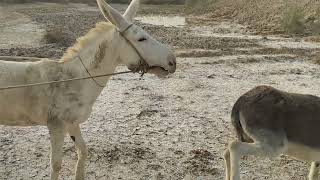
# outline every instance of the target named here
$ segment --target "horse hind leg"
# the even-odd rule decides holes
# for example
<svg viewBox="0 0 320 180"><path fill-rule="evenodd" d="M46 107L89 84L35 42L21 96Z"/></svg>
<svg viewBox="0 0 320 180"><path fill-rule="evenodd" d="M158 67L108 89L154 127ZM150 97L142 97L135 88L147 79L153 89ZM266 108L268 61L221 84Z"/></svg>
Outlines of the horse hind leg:
<svg viewBox="0 0 320 180"><path fill-rule="evenodd" d="M308 180L318 180L319 175L320 163L320 162L313 162L312 161L311 166L308 178L310 179Z"/></svg>
<svg viewBox="0 0 320 180"><path fill-rule="evenodd" d="M78 124L74 125L69 125L67 130L70 136L74 142L76 146L77 149L78 159L75 172L75 179L78 180L83 180L85 176L85 163L87 156L87 148L84 140L81 134L81 132L80 128Z"/></svg>
<svg viewBox="0 0 320 180"><path fill-rule="evenodd" d="M260 138L252 138L254 139L254 143L249 143L237 141L234 141L230 143L228 149L230 153L230 176L229 174L230 180L240 180L240 160L241 156L251 155L265 157L272 157L281 155L285 151L286 143L286 139L282 136L275 135L274 133L265 132L265 133L260 134Z"/></svg>
<svg viewBox="0 0 320 180"><path fill-rule="evenodd" d="M224 153L225 170L225 180L230 180L230 167L231 169L230 160L230 151L227 149Z"/></svg>

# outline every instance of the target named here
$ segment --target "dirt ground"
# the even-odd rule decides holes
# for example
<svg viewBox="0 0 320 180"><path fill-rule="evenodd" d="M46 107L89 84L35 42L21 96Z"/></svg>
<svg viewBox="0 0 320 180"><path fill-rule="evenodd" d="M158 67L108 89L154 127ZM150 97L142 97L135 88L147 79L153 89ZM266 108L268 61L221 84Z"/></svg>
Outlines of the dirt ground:
<svg viewBox="0 0 320 180"><path fill-rule="evenodd" d="M142 79L137 75L121 75L112 78L97 101L90 119L81 126L89 151L87 166L87 179L138 179L145 180L149 179L222 180L224 176L224 167L222 155L228 142L234 138L229 116L233 103L241 94L258 85L270 85L287 91L320 95L319 89L320 67L312 62L320 51L320 43L305 42L303 38L292 38L268 35L260 36L243 26L229 22L218 21L202 23L199 17L188 16L185 20L180 6L146 6L141 12L142 20L161 15L167 17L166 21L171 26L157 25L157 18L153 24L138 23L158 39L171 45L175 50L178 57L178 68L176 73L162 80L152 75L145 75ZM14 55L58 58L67 47L73 43L75 38L82 35L103 17L96 8L80 4L61 5L44 3L2 6L7 15L14 14L19 18L9 20L0 15L0 55ZM0 179L49 179L49 137L46 127L8 127L0 126ZM247 157L241 164L241 175L243 179L299 180L306 179L310 165L284 156L272 159ZM63 179L72 179L76 157L75 148L70 138L65 139L63 168L61 174ZM58 26L62 27L68 39L63 43L47 44L33 37L37 35L42 36L47 31ZM25 33L26 41L18 39L11 40L4 37L17 37L12 34L20 31L8 31L8 27L4 23L10 24L13 29L27 23L31 30ZM123 10L122 6L115 7ZM119 71L125 68L120 66Z"/></svg>

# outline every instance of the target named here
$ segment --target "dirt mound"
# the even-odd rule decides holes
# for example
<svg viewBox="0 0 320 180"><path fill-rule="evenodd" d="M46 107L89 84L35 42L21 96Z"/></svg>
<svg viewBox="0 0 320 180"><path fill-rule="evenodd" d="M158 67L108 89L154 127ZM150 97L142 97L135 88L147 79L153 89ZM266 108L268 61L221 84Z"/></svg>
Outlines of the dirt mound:
<svg viewBox="0 0 320 180"><path fill-rule="evenodd" d="M273 0L266 1L262 0L208 0L204 1L192 1L192 3L187 3L190 12L206 12L208 17L212 19L216 18L221 19L234 19L240 23L250 25L251 27L258 28L263 33L285 33L283 32L306 34L313 34L320 35L320 2L316 0L300 0L302 1L287 0L283 1Z"/></svg>

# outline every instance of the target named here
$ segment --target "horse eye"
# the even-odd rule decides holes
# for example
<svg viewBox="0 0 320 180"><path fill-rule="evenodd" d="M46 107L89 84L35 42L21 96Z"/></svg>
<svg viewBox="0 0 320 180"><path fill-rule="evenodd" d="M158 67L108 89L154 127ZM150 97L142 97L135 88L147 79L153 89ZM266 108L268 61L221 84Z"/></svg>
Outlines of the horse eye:
<svg viewBox="0 0 320 180"><path fill-rule="evenodd" d="M140 38L138 41L140 42L148 40L144 37Z"/></svg>

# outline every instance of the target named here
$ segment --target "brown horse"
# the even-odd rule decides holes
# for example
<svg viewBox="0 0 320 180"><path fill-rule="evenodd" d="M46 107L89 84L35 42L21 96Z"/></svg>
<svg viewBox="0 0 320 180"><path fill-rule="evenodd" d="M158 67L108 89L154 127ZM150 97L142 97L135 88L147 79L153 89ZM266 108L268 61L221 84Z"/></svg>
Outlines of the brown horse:
<svg viewBox="0 0 320 180"><path fill-rule="evenodd" d="M320 98L316 96L284 92L268 86L260 86L251 90L240 97L235 104L232 110L231 118L239 139L230 143L228 149L225 153L226 173L226 180L240 180L240 166L239 168L240 157L244 155L251 155L271 157L283 154L291 156L301 160L312 162L311 169L309 175L309 180L314 180L318 179L320 155L320 142L318 138L320 134Z"/></svg>

